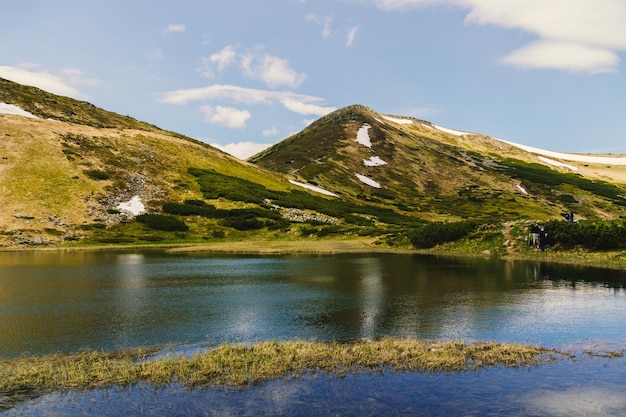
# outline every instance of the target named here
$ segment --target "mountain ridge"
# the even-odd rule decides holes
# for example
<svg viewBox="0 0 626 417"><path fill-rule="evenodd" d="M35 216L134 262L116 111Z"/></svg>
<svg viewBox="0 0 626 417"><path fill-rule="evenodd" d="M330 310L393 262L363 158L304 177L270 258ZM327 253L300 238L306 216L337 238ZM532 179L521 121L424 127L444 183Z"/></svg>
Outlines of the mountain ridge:
<svg viewBox="0 0 626 417"><path fill-rule="evenodd" d="M0 79L0 102L23 110L36 117L0 113L0 247L108 243L198 242L215 239L301 239L313 236L367 237L388 244L403 244L414 226L433 221L472 221L495 224L510 220L558 218L563 211L574 211L582 218L614 218L623 213L626 206L626 182L611 177L626 177L626 168L573 162L559 166L541 160L537 154L489 136L444 128L422 119L380 114L362 104L344 107L317 120L303 130L243 162L198 140L78 101ZM573 165L581 171L572 174Z"/></svg>

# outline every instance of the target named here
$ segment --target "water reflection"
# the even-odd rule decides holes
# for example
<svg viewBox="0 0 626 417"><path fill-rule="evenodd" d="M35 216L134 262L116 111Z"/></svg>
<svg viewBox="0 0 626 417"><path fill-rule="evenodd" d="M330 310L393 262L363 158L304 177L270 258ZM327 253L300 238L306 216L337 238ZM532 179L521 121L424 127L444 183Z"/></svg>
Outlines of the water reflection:
<svg viewBox="0 0 626 417"><path fill-rule="evenodd" d="M150 344L217 344L225 341L246 343L271 339L341 339L372 338L383 335L439 339L493 340L538 343L554 347L585 343L619 343L625 340L626 326L622 318L626 315L625 272L532 262L397 255L272 257L172 256L155 252L0 253L0 357L91 349L118 349Z"/></svg>
<svg viewBox="0 0 626 417"><path fill-rule="evenodd" d="M573 363L555 363L529 369L487 369L482 371L450 374L438 373L399 373L395 372L352 374L340 378L324 375L293 380L278 380L237 390L215 388L190 390L175 384L164 387L154 387L144 383L130 389L116 388L56 393L17 406L0 414L4 416L72 416L91 415L106 416L131 415L170 416L174 415L195 416L217 415L222 416L365 416L448 416L617 417L626 415L626 398L623 393L624 361L586 359Z"/></svg>

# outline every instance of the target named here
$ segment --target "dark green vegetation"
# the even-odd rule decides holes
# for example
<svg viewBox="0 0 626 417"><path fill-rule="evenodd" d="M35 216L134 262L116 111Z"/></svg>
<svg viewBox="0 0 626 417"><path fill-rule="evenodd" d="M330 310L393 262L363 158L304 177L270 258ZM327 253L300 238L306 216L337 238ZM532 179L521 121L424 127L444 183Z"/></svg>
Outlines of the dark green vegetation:
<svg viewBox="0 0 626 417"><path fill-rule="evenodd" d="M449 223L441 222L431 222L417 227L411 233L409 237L412 245L416 248L421 249L428 249L442 244L459 240L467 236L475 230L477 226L476 222L468 221L463 222L453 222Z"/></svg>
<svg viewBox="0 0 626 417"><path fill-rule="evenodd" d="M548 233L547 243L559 249L572 249L579 247L590 250L607 250L626 249L626 220L600 221L595 220L575 222L566 222L553 220L545 223L545 228Z"/></svg>
<svg viewBox="0 0 626 417"><path fill-rule="evenodd" d="M529 366L553 359L552 352L540 347L497 343L432 342L418 340L385 338L374 342L359 341L350 343L330 342L263 342L249 346L226 344L189 358L181 356L167 356L157 359L150 359L150 351L143 350L113 353L95 352L0 361L0 396L10 397L21 393L51 390L79 389L112 386L128 386L142 381L158 385L180 382L188 386L243 386L275 379L299 377L307 373L327 373L341 375L354 372L382 372L387 369L401 371L442 372L475 370L487 367L512 367Z"/></svg>

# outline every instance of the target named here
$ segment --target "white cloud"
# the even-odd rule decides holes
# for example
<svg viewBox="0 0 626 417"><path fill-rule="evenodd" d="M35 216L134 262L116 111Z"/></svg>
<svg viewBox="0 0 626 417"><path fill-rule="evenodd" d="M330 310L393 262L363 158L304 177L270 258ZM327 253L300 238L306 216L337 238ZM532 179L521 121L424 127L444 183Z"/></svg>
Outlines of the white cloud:
<svg viewBox="0 0 626 417"><path fill-rule="evenodd" d="M240 159L244 160L264 150L273 144L262 143L258 143L246 141L246 142L231 143L229 144L223 145L215 143L211 143L211 145L223 151Z"/></svg>
<svg viewBox="0 0 626 417"><path fill-rule="evenodd" d="M284 107L293 112L304 115L314 115L323 116L337 109L333 107L324 107L314 104L304 102L296 99L290 98L281 99L281 103L285 106Z"/></svg>
<svg viewBox="0 0 626 417"><path fill-rule="evenodd" d="M240 64L243 75L248 78L262 81L270 88L275 88L285 86L291 88L297 88L306 78L305 74L296 72L289 64L288 60L267 54L246 53L241 56Z"/></svg>
<svg viewBox="0 0 626 417"><path fill-rule="evenodd" d="M359 29L359 26L354 26L356 27L352 27L348 32L346 43L346 46L349 47L353 44L354 41L357 33Z"/></svg>
<svg viewBox="0 0 626 417"><path fill-rule="evenodd" d="M606 72L615 72L619 65L619 52L626 51L626 2L620 0L524 0L365 0L384 10L401 10L423 6L454 6L470 10L465 20L467 24L494 25L509 29L521 30L536 35L537 40L516 50L501 59L504 63L525 68L546 68L595 74Z"/></svg>
<svg viewBox="0 0 626 417"><path fill-rule="evenodd" d="M77 99L85 99L87 96L71 85L86 85L93 86L100 82L96 80L89 80L82 78L82 73L78 70L73 69L66 73L59 76L51 74L45 71L37 71L37 72L10 66L0 66L0 77L22 84L37 87L54 94L71 97Z"/></svg>
<svg viewBox="0 0 626 417"><path fill-rule="evenodd" d="M241 110L230 107L218 106L214 107L206 105L201 107L201 110L205 115L206 120L210 123L225 126L234 129L241 129L245 128L247 120L251 117L251 113L246 110Z"/></svg>
<svg viewBox="0 0 626 417"><path fill-rule="evenodd" d="M420 6L429 5L435 5L451 3L451 0L373 0L373 3L378 7L384 10L390 11L393 10L400 10L412 8Z"/></svg>
<svg viewBox="0 0 626 417"><path fill-rule="evenodd" d="M262 133L262 135L268 137L277 135L279 132L275 125L272 128L263 130Z"/></svg>
<svg viewBox="0 0 626 417"><path fill-rule="evenodd" d="M513 52L507 56L502 58L501 62L525 68L549 68L568 71L596 73L615 72L619 64L619 57L613 51L573 43L546 41L538 41L529 44Z"/></svg>
<svg viewBox="0 0 626 417"><path fill-rule="evenodd" d="M228 45L218 52L213 54L208 57L203 57L202 62L203 66L198 71L207 78L213 78L216 76L215 71L215 66L218 72L222 72L233 63L237 55L236 51L237 45Z"/></svg>
<svg viewBox="0 0 626 417"><path fill-rule="evenodd" d="M191 101L206 100L226 100L239 103L252 104L269 104L280 103L286 108L299 114L309 114L322 116L337 109L334 107L323 107L317 104L324 100L318 97L299 94L286 91L283 92L248 88L230 85L212 85L206 87L191 89L178 90L162 93L157 96L157 101L164 103L181 105Z"/></svg>
<svg viewBox="0 0 626 417"><path fill-rule="evenodd" d="M318 24L322 26L321 34L324 39L328 39L331 35L332 31L331 27L335 17L331 16L321 17L315 14L311 13L306 16L305 20L309 22L313 22Z"/></svg>
<svg viewBox="0 0 626 417"><path fill-rule="evenodd" d="M185 24L169 24L166 30L167 32L172 33L177 33L186 32L186 28L187 29Z"/></svg>

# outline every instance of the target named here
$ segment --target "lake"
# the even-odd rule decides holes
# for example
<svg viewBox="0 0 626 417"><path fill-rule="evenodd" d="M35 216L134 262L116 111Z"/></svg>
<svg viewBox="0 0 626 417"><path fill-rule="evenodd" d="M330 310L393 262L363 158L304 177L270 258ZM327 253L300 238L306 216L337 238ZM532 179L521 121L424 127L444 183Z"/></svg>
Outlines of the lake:
<svg viewBox="0 0 626 417"><path fill-rule="evenodd" d="M167 415L167 403L188 415L202 415L208 401L222 414L315 415L364 415L368 409L379 415L576 415L564 405L580 400L582 389L594 408L579 415L626 415L624 358L608 359L584 356L585 349L601 352L626 348L626 271L522 261L395 254L278 257L170 254L158 250L135 252L0 252L0 358L81 351L87 349L108 350L157 345L187 354L226 342L249 343L264 340L304 339L329 340L371 339L382 335L428 339L452 339L531 343L576 352L581 360L526 370L500 369L454 375L395 374L350 376L345 378L318 377L296 381L276 381L242 391L202 390L186 391L180 387L117 389L51 394L5 411L5 415L51 415L50 410L59 409L57 415L82 415L86 406L105 416L110 409L129 411L130 404L138 404L153 415ZM502 402L493 403L494 388Z"/></svg>

